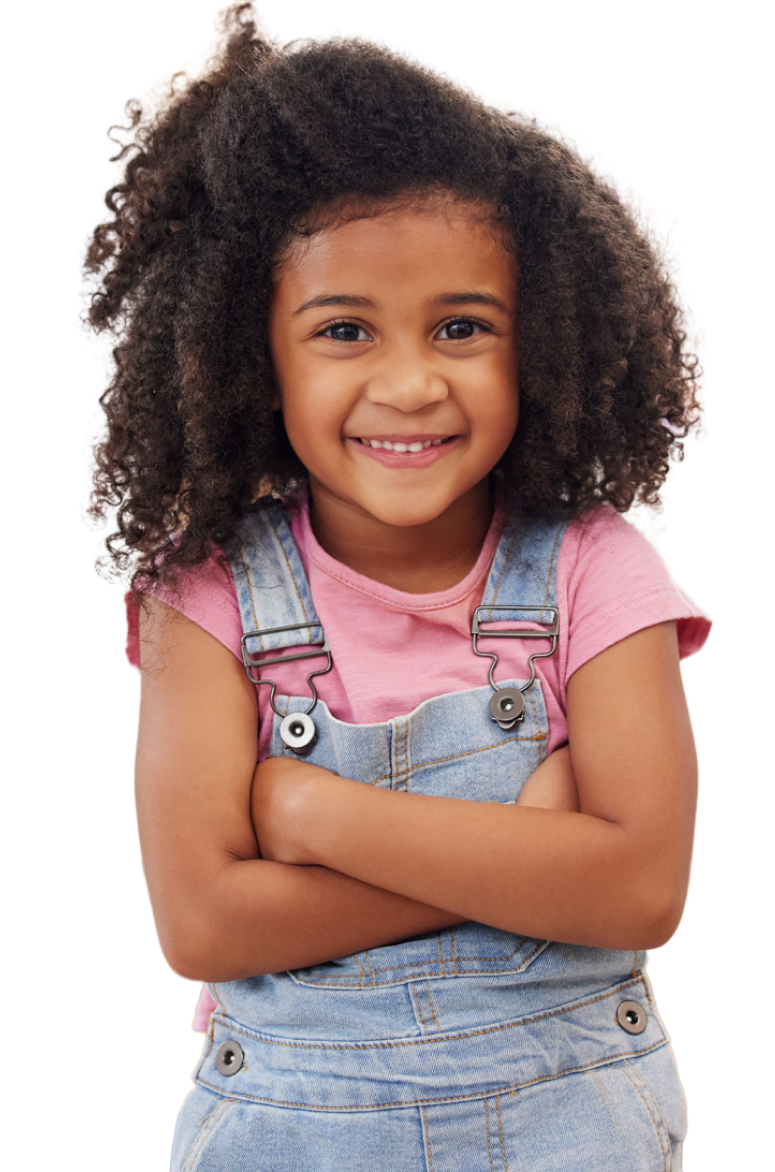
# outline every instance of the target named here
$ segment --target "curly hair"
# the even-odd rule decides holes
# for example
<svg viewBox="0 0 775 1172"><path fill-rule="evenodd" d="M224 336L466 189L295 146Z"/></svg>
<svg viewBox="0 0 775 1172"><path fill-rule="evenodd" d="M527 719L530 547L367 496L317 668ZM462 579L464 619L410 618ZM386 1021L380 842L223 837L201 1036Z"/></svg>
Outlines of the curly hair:
<svg viewBox="0 0 775 1172"><path fill-rule="evenodd" d="M98 283L87 314L92 327L115 334L113 379L101 398L108 430L97 448L92 513L99 518L116 509L116 529L106 541L114 570L133 569L135 585L199 563L227 537L261 492L283 493L306 474L287 441L280 413L272 410L275 385L268 340L268 318L277 266L295 235L316 232L352 205L368 209L437 192L488 207L516 254L519 291L520 423L499 465L513 508L523 516L577 515L604 502L623 512L637 500L656 505L671 453L682 456L682 440L698 417L696 358L687 352L682 317L671 283L654 249L618 197L569 148L519 117L493 110L454 85L374 44L340 40L278 48L259 35L251 4L237 4L225 13L222 47L200 79L176 75L163 105L151 115L129 102L124 177L105 197L113 217L95 229L85 264Z"/></svg>

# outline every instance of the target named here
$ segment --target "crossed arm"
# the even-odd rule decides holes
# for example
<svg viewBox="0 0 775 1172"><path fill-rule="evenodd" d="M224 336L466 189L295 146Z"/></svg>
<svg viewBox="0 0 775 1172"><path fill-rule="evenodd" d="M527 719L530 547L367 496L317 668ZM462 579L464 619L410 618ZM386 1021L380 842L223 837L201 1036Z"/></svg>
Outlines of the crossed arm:
<svg viewBox="0 0 775 1172"><path fill-rule="evenodd" d="M299 760L273 759L255 767L257 705L253 688L230 652L190 621L158 602L150 602L141 623L143 682L137 761L137 803L144 863L162 949L175 971L196 979L223 980L305 966L474 919L521 934L607 947L643 948L662 944L677 927L687 890L697 780L693 743L681 684L674 624L651 627L617 644L579 669L568 684L569 751L558 751L532 776L514 807L374 789Z"/></svg>

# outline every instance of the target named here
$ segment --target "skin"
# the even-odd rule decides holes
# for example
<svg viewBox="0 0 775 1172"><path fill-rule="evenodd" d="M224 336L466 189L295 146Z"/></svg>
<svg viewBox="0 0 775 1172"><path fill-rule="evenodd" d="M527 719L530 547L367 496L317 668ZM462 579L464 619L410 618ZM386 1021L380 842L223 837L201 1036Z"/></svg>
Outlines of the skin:
<svg viewBox="0 0 775 1172"><path fill-rule="evenodd" d="M172 967L189 978L222 980L304 966L474 919L522 934L604 947L640 949L663 943L678 926L688 883L695 805L696 766L672 623L651 627L621 641L579 669L568 683L569 747L557 751L530 777L515 807L377 790L300 760L274 759L256 765L256 697L236 657L200 628L160 602L150 600L141 619L143 683L137 762L137 799L143 857L162 947ZM271 342L286 429L310 476L313 526L324 549L362 574L407 592L427 592L452 586L473 567L491 517L490 471L514 434L518 416L515 265L481 209L448 201L430 202L332 226L294 248L281 268L272 311ZM452 436L441 458L381 462L366 454L358 438Z"/></svg>
<svg viewBox="0 0 775 1172"><path fill-rule="evenodd" d="M456 584L475 563L492 515L489 474L512 438L518 419L515 266L483 211L447 202L345 223L298 245L286 262L276 292L270 324L270 339L285 425L292 445L309 472L316 537L335 558L372 578L408 592L433 592ZM357 437L417 438L445 436L444 456L430 468L387 468L367 455ZM326 305L309 304L325 297ZM366 304L347 304L357 297Z"/></svg>

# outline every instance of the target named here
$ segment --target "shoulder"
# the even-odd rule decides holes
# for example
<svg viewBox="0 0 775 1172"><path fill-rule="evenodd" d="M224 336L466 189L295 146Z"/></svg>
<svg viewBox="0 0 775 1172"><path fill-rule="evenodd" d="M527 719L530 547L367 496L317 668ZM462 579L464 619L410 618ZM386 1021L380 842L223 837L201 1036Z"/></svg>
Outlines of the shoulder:
<svg viewBox="0 0 775 1172"><path fill-rule="evenodd" d="M200 566L179 573L173 587L160 584L150 587L148 594L180 613L213 636L241 660L240 646L242 631L239 609L233 579L227 560L221 551L216 551ZM139 667L139 622L138 603L129 593L126 597L127 609L127 656L130 662Z"/></svg>
<svg viewBox="0 0 775 1172"><path fill-rule="evenodd" d="M558 562L558 592L565 602L569 647L567 678L590 658L637 631L666 621L676 621L680 655L684 657L698 650L706 640L710 625L709 620L688 596L675 584L657 551L638 529L610 507L602 507L569 524L563 539Z"/></svg>

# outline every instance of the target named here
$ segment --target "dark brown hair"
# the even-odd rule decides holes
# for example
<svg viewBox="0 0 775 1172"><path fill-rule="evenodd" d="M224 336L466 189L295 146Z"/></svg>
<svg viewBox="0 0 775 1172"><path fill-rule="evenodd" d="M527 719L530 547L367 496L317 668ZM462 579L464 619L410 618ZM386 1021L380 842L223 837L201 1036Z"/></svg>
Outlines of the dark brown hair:
<svg viewBox="0 0 775 1172"><path fill-rule="evenodd" d="M680 456L682 439L697 417L696 359L685 352L685 333L673 289L653 248L618 198L571 150L526 121L493 110L441 78L374 45L346 40L276 48L258 34L250 3L236 5L226 13L224 44L202 78L174 78L166 101L150 117L130 102L130 138L117 157L126 160L124 178L105 197L112 217L96 229L85 262L97 282L87 317L95 329L114 331L115 372L102 400L108 431L98 446L92 513L100 517L115 508L118 525L106 542L115 568L135 570L135 584L201 561L229 533L260 492L282 492L305 475L270 404L275 387L267 336L273 272L294 233L315 231L348 202L369 208L437 191L490 207L504 237L513 243L518 263L521 415L515 438L499 464L512 506L524 516L577 515L605 501L624 512L637 500L656 504L671 450Z"/></svg>

